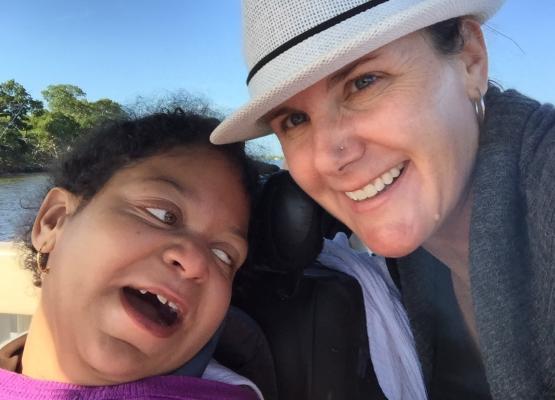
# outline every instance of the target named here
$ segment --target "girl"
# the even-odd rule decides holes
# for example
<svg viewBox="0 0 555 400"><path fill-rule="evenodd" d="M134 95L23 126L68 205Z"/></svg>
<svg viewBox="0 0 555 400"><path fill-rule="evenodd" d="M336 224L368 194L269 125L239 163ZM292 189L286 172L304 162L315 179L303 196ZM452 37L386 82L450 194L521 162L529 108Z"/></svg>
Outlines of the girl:
<svg viewBox="0 0 555 400"><path fill-rule="evenodd" d="M211 339L220 326L228 308L233 277L246 259L250 201L249 195L255 176L241 144L215 148L207 139L219 121L199 115L180 111L170 114L156 114L135 120L112 123L99 127L74 148L53 174L53 187L45 196L29 235L26 266L34 271L36 282L43 289L27 335L12 342L0 350L0 390L3 399L39 398L136 399L195 399L199 398L256 399L255 393L247 388L185 376L167 376L195 357Z"/></svg>

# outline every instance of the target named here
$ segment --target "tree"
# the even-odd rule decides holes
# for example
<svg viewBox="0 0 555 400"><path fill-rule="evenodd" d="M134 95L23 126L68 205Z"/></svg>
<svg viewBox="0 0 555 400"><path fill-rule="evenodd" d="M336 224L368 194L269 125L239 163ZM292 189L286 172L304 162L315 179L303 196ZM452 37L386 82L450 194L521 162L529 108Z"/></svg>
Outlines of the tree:
<svg viewBox="0 0 555 400"><path fill-rule="evenodd" d="M123 108L120 104L109 99L101 99L95 102L89 103L90 109L89 119L88 123L92 126L107 120L111 120L124 118L127 115Z"/></svg>
<svg viewBox="0 0 555 400"><path fill-rule="evenodd" d="M0 173L10 171L35 170L43 168L52 158L57 156L61 150L67 150L73 143L75 139L87 129L108 119L119 119L125 117L127 113L120 104L109 99L102 99L90 103L86 98L86 93L79 87L67 84L53 85L48 86L42 93L48 106L48 111L44 109L41 102L33 99L27 92L24 87L13 80L0 84Z"/></svg>
<svg viewBox="0 0 555 400"><path fill-rule="evenodd" d="M33 150L32 159L42 162L47 161L50 157L58 155L59 151L67 149L79 135L83 131L81 127L72 117L59 112L46 112L40 115L33 116L29 123L34 127L25 133L25 137L33 146Z"/></svg>
<svg viewBox="0 0 555 400"><path fill-rule="evenodd" d="M25 164L26 156L32 147L24 135L25 130L29 128L29 118L33 115L38 115L43 111L42 102L33 99L22 85L13 80L9 80L0 84L0 172L17 170L20 166Z"/></svg>
<svg viewBox="0 0 555 400"><path fill-rule="evenodd" d="M64 84L58 85L51 85L41 92L47 103L49 110L54 113L60 113L70 117L78 123L83 128L89 128L107 119L118 119L125 116L125 112L120 104L109 99L101 99L95 102L89 102L86 98L86 93L77 86Z"/></svg>
<svg viewBox="0 0 555 400"><path fill-rule="evenodd" d="M0 120L3 123L20 130L27 128L27 119L32 114L42 111L43 107L42 102L33 99L23 86L12 79L0 84Z"/></svg>
<svg viewBox="0 0 555 400"><path fill-rule="evenodd" d="M84 126L89 118L90 111L88 102L86 99L86 94L83 90L76 86L67 84L60 84L58 85L49 85L46 89L41 92L44 99L50 112L63 114L72 118L79 123L80 126Z"/></svg>

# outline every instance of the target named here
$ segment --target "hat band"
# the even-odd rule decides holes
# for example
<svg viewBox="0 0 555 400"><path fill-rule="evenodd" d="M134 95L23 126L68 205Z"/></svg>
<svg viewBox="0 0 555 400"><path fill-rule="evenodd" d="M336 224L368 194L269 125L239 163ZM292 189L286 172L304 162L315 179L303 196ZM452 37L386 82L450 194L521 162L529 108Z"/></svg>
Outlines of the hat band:
<svg viewBox="0 0 555 400"><path fill-rule="evenodd" d="M246 81L247 85L258 71L268 63L279 55L293 47L299 43L335 25L356 15L388 1L390 0L372 0L355 7L332 18L321 23L310 29L287 41L265 56L253 66L249 73Z"/></svg>

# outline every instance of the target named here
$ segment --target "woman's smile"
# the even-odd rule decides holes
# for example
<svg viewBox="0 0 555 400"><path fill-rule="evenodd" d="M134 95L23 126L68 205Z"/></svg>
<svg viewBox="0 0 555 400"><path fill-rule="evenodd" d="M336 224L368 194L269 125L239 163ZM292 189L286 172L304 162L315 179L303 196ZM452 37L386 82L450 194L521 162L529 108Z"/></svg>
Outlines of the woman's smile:
<svg viewBox="0 0 555 400"><path fill-rule="evenodd" d="M370 199L375 197L389 189L397 180L397 179L402 173L405 167L405 163L401 163L386 171L366 185L358 190L346 192L345 193L349 199L359 202Z"/></svg>

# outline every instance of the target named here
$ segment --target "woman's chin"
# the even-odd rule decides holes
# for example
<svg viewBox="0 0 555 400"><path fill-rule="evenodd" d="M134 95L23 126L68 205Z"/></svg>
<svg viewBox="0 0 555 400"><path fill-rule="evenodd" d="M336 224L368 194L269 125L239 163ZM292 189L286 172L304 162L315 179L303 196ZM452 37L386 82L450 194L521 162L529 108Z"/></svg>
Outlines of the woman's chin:
<svg viewBox="0 0 555 400"><path fill-rule="evenodd" d="M404 232L394 231L382 232L382 234L376 234L376 230L372 230L368 233L359 235L359 237L364 244L374 253L385 257L394 258L403 257L411 253L421 246L421 241L416 239L413 235L409 235Z"/></svg>

